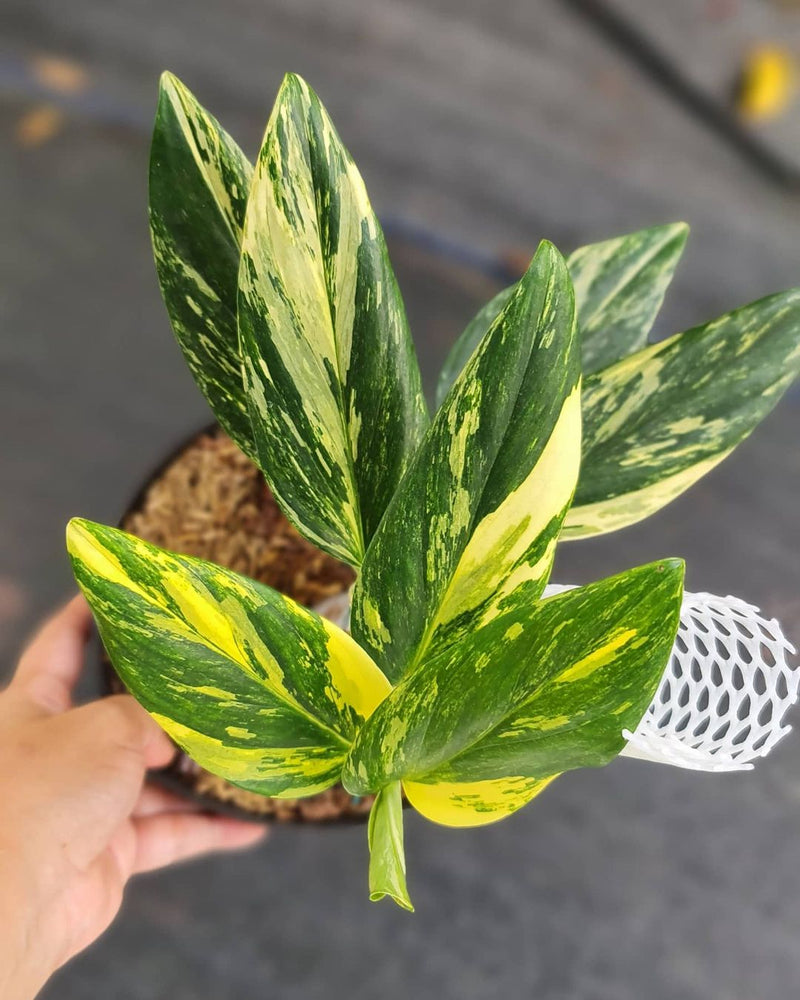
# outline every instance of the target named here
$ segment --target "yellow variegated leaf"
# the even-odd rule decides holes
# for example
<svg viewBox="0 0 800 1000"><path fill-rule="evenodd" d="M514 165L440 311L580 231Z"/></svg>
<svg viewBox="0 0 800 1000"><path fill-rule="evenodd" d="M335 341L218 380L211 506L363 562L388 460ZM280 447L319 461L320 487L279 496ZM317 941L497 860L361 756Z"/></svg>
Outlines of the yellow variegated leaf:
<svg viewBox="0 0 800 1000"><path fill-rule="evenodd" d="M573 252L567 260L575 292L582 349L582 370L585 377L644 347L686 243L688 228L684 222L653 227L583 247Z"/></svg>
<svg viewBox="0 0 800 1000"><path fill-rule="evenodd" d="M678 223L649 228L599 243L591 244L575 251L566 259L575 293L578 332L581 342L582 372L586 376L645 346L650 331L686 242L688 226ZM478 312L453 346L444 364L437 387L437 405L441 405L450 387L489 328L513 294L513 286L501 291Z"/></svg>
<svg viewBox="0 0 800 1000"><path fill-rule="evenodd" d="M450 827L471 827L487 825L504 818L521 808L547 787L557 775L542 780L515 777L466 782L440 782L428 783L405 781L403 787L409 802L421 815L433 822Z"/></svg>
<svg viewBox="0 0 800 1000"><path fill-rule="evenodd" d="M208 562L170 553L118 530L75 518L68 527L68 545L76 578L91 606L109 656L128 689L190 756L206 769L252 791L273 796L296 797L313 794L335 783L355 733L390 690L388 681L367 654L341 629L269 588Z"/></svg>
<svg viewBox="0 0 800 1000"><path fill-rule="evenodd" d="M404 677L359 730L342 773L343 785L354 794L362 794L402 780L411 802L439 822L469 823L496 818L521 806L555 775L571 769L607 764L624 746L623 730L636 728L664 673L678 625L682 593L683 563L667 559L539 602L518 601L455 645L444 648Z"/></svg>
<svg viewBox="0 0 800 1000"><path fill-rule="evenodd" d="M369 548L353 595L352 634L394 682L440 648L459 641L516 599L535 602L547 581L561 524L573 494L580 462L580 377L572 289L563 259L551 245L543 242L530 267L445 400L411 464Z"/></svg>
<svg viewBox="0 0 800 1000"><path fill-rule="evenodd" d="M645 518L675 498L726 457L772 409L800 370L800 290L792 290L759 300L708 323L651 346L587 378L583 390L584 437L580 479L573 504L565 520L563 537L574 538L612 531Z"/></svg>
<svg viewBox="0 0 800 1000"><path fill-rule="evenodd" d="M189 368L224 430L250 458L256 457L244 391L237 323L237 280L243 226L252 167L238 146L177 78L166 72L162 77L150 155L149 212L153 249L160 285L172 326Z"/></svg>
<svg viewBox="0 0 800 1000"><path fill-rule="evenodd" d="M239 278L239 325L249 405L259 463L286 515L306 537L338 558L358 566L428 420L419 373L401 299L379 223L369 203L364 183L316 94L299 78L289 73L283 82L257 161L247 210Z"/></svg>

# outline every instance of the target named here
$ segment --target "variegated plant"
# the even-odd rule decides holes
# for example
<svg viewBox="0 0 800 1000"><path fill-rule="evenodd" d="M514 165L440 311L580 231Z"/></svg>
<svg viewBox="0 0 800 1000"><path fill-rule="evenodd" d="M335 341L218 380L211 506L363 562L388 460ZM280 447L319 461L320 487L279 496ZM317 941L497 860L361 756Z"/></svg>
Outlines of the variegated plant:
<svg viewBox="0 0 800 1000"><path fill-rule="evenodd" d="M223 428L259 466L286 515L310 541L356 569L350 632L258 583L214 565L159 549L116 529L74 519L67 542L76 576L93 609L105 647L125 684L181 747L205 768L250 791L283 798L311 795L340 782L354 795L375 795L368 828L371 897L389 895L408 908L401 819L404 798L426 818L452 826L484 825L516 811L566 770L604 765L623 751L653 702L673 648L681 614L683 563L666 559L566 593L545 593L558 540L621 528L659 509L730 452L771 408L800 368L800 291L775 295L660 343L648 345L648 334L684 244L685 226L664 226L581 249L567 259L544 241L523 277L484 307L456 344L441 376L437 412L429 419L400 292L362 179L314 92L297 76L287 76L279 93L255 167L179 81L164 75L153 139L150 175L150 217L158 276L175 334L196 379Z"/></svg>

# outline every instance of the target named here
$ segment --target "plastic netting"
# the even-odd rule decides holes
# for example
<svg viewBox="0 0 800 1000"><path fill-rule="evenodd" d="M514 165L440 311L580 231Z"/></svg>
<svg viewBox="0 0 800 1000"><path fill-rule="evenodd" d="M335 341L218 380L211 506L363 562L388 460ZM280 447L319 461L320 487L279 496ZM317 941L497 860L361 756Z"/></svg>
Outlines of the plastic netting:
<svg viewBox="0 0 800 1000"><path fill-rule="evenodd" d="M684 593L680 624L671 656L655 697L634 733L622 732L628 743L622 755L703 771L726 771L752 769L752 761L767 754L792 728L783 722L787 709L797 701L800 672L787 659L795 652L776 620L763 618L758 609L736 597ZM546 588L546 597L571 588L555 585Z"/></svg>
<svg viewBox="0 0 800 1000"><path fill-rule="evenodd" d="M766 755L792 728L783 721L788 708L797 701L800 672L788 659L795 651L775 619L765 619L755 607L735 597L684 593L679 629L671 657L653 701L634 732L622 732L628 742L621 755L697 770L728 771L751 769L753 760ZM319 604L316 610L346 629L349 625L349 597L344 593ZM545 598L573 588L554 584L545 588Z"/></svg>

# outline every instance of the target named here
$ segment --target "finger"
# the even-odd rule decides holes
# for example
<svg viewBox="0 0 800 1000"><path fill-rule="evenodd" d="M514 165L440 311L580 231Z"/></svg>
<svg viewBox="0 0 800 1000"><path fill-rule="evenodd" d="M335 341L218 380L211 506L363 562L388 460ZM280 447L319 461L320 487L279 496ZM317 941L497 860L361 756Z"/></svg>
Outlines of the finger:
<svg viewBox="0 0 800 1000"><path fill-rule="evenodd" d="M201 807L196 803L187 798L183 798L155 785L146 784L143 788L138 800L133 810L132 815L139 818L166 813L198 813Z"/></svg>
<svg viewBox="0 0 800 1000"><path fill-rule="evenodd" d="M133 820L137 836L136 855L133 871L137 873L149 871L212 852L236 850L255 845L266 837L267 831L265 827L227 818L202 814L169 813Z"/></svg>
<svg viewBox="0 0 800 1000"><path fill-rule="evenodd" d="M84 598L78 594L45 623L22 654L9 691L22 694L36 714L55 714L65 711L71 706L73 689L80 675L83 664L85 647L91 624L91 612Z"/></svg>

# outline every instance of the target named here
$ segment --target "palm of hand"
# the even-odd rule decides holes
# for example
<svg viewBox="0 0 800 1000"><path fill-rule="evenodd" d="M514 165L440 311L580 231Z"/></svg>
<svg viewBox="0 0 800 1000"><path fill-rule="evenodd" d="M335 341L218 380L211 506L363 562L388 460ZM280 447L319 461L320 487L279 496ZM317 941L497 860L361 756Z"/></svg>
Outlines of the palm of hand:
<svg viewBox="0 0 800 1000"><path fill-rule="evenodd" d="M16 932L0 962L0 994L13 1000L32 997L52 971L95 940L109 925L119 909L127 880L134 875L212 850L245 846L262 838L263 829L245 823L201 814L192 806L144 783L147 768L166 765L174 752L168 738L130 696L119 696L73 709L71 693L81 669L90 616L83 599L77 597L47 624L24 654L9 688L0 695L0 799L5 805L0 828L0 923Z"/></svg>

